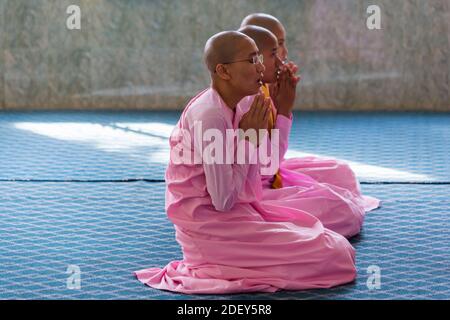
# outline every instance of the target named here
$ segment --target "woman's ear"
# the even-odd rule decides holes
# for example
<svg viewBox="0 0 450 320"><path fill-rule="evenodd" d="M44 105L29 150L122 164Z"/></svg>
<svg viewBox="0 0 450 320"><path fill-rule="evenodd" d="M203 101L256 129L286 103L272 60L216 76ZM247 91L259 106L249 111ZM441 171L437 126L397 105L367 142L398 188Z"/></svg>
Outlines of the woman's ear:
<svg viewBox="0 0 450 320"><path fill-rule="evenodd" d="M215 69L216 73L221 79L226 80L230 80L231 78L231 77L225 65L223 64L218 64Z"/></svg>

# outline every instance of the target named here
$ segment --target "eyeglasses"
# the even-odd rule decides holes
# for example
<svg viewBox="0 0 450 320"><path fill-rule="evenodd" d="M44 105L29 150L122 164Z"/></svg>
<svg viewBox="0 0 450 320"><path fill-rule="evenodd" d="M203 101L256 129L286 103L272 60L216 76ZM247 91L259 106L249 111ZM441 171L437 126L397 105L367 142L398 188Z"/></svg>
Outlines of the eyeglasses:
<svg viewBox="0 0 450 320"><path fill-rule="evenodd" d="M240 62L248 61L250 63L255 64L260 63L262 64L264 60L263 59L263 55L261 54L257 55L254 55L250 58L229 62L221 63L224 64L230 64Z"/></svg>

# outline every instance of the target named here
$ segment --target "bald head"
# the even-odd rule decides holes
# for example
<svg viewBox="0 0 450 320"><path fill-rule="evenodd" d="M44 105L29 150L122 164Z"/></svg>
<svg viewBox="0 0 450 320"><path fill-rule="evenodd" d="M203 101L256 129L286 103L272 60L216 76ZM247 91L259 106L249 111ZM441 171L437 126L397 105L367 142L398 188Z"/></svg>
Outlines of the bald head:
<svg viewBox="0 0 450 320"><path fill-rule="evenodd" d="M249 15L244 18L241 24L241 28L243 27L252 25L262 27L268 30L273 33L276 37L278 41L279 48L278 53L282 60L287 60L288 51L285 43L286 41L286 32L283 25L278 19L271 15L263 13L254 13Z"/></svg>
<svg viewBox="0 0 450 320"><path fill-rule="evenodd" d="M252 39L246 35L240 32L236 31L224 31L219 33L212 36L206 43L204 50L204 61L209 71L212 73L216 70L215 69L218 64L225 63L233 60L245 46L248 46L248 42L253 43Z"/></svg>
<svg viewBox="0 0 450 320"><path fill-rule="evenodd" d="M249 15L244 18L241 24L241 28L250 25L259 26L267 29L271 31L272 33L277 28L283 27L281 23L278 19L271 15L263 13L254 13Z"/></svg>
<svg viewBox="0 0 450 320"><path fill-rule="evenodd" d="M262 27L251 25L241 27L238 31L248 36L254 40L256 44L260 51L264 50L269 49L271 50L273 46L277 44L277 39L275 35L267 29Z"/></svg>

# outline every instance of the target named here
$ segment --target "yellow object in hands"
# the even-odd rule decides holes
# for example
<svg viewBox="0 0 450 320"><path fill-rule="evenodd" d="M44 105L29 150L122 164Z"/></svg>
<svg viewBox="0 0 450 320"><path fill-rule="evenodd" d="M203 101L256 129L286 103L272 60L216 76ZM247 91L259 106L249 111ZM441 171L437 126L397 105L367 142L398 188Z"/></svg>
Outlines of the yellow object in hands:
<svg viewBox="0 0 450 320"><path fill-rule="evenodd" d="M269 137L271 137L271 130L274 128L276 119L274 108L273 104L271 99L271 111L269 117L268 124L268 128ZM271 185L272 188L275 189L282 188L282 179L279 169L275 175L274 174L274 179ZM267 84L264 84L261 86L261 90L265 97L266 98L270 98L270 92Z"/></svg>
<svg viewBox="0 0 450 320"><path fill-rule="evenodd" d="M275 124L275 120L274 107L271 99L271 106L270 104L271 110L271 112L269 116L268 125L268 130L269 136L270 138L271 130L272 129L273 129ZM270 92L267 84L263 84L261 87L261 90L265 97L266 98L270 98Z"/></svg>

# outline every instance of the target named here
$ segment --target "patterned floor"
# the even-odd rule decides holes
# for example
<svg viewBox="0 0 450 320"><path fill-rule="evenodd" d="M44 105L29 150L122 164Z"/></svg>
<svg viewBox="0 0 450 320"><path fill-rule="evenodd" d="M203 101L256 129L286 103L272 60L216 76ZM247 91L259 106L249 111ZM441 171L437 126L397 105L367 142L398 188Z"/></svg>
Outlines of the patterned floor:
<svg viewBox="0 0 450 320"><path fill-rule="evenodd" d="M357 250L358 277L355 283L331 289L267 294L208 296L187 296L152 289L141 284L134 278L132 271L151 266L161 266L182 256L174 237L173 228L164 213L164 185L162 181L167 154L167 136L178 117L177 113L0 113L0 275L0 299L318 299L450 299L450 161L448 153L450 145L450 115L412 114L303 113L295 115L296 122L291 135L290 155L315 154L338 157L351 161L361 180L364 192L383 199L383 207L368 214L362 234L351 240ZM68 269L70 265L79 266L81 273L81 289L67 289ZM366 283L371 265L381 269L381 288L370 290Z"/></svg>
<svg viewBox="0 0 450 320"><path fill-rule="evenodd" d="M30 179L41 180L95 180L150 179L163 180L165 167L168 157L168 137L179 116L177 112L108 113L59 113L41 112L37 113L0 113L0 180ZM290 144L289 156L312 154L335 157L351 162L362 181L426 182L450 181L450 164L448 150L450 143L450 114L440 114L396 113L392 114L378 113L301 113L295 115Z"/></svg>

